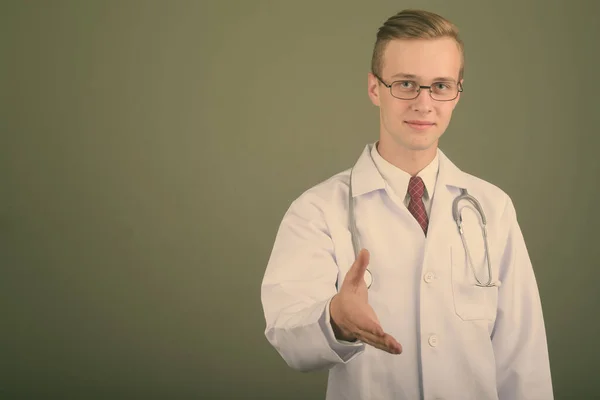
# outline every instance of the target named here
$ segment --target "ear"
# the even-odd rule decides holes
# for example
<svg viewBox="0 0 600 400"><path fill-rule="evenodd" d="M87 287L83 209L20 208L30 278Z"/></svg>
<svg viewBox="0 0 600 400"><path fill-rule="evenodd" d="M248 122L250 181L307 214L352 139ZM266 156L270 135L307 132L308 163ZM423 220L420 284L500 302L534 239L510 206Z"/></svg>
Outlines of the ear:
<svg viewBox="0 0 600 400"><path fill-rule="evenodd" d="M368 72L368 95L372 103L376 106L380 106L380 96L379 87L380 87L378 79L374 76L372 72Z"/></svg>
<svg viewBox="0 0 600 400"><path fill-rule="evenodd" d="M463 92L459 92L457 97L454 101L453 109L454 108L455 108L459 101L461 97L462 93ZM460 80L459 83L461 87L463 86L464 78Z"/></svg>

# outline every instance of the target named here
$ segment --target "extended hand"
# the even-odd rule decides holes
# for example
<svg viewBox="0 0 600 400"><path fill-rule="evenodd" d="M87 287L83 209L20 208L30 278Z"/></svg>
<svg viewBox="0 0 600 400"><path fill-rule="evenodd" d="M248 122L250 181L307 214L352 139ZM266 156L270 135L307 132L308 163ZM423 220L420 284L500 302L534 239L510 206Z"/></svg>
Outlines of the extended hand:
<svg viewBox="0 0 600 400"><path fill-rule="evenodd" d="M390 335L384 332L374 311L368 303L368 290L364 280L364 275L369 262L369 254L367 250L363 249L346 275L339 292L335 295L330 303L330 309L331 323L337 339L349 341L358 340L393 354L401 354L402 346Z"/></svg>

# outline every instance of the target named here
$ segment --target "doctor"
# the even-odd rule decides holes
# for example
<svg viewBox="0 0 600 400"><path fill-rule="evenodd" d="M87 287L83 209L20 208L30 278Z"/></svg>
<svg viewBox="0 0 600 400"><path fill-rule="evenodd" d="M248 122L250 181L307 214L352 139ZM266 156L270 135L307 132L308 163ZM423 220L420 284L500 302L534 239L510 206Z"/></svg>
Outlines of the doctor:
<svg viewBox="0 0 600 400"><path fill-rule="evenodd" d="M405 10L389 18L378 31L368 82L368 97L380 109L379 140L366 146L354 166L305 191L290 206L282 220L264 276L261 296L266 324L265 336L290 367L302 371L329 369L327 400L358 399L552 400L553 396L545 329L535 275L510 197L496 186L459 170L439 148L438 141L448 126L463 89L463 45L454 26L441 16L425 11ZM484 218L473 203L465 200L453 203L464 190L478 201ZM453 215L453 209L462 224L462 237Z"/></svg>

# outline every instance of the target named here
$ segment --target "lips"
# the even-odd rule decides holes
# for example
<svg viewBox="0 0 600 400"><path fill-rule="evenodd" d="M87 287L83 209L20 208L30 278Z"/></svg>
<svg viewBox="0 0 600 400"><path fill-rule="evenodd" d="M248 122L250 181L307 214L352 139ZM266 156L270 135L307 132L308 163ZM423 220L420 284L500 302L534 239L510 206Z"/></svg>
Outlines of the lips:
<svg viewBox="0 0 600 400"><path fill-rule="evenodd" d="M421 132L428 132L430 128L432 128L436 124L430 121L418 120L408 120L404 122L414 131Z"/></svg>
<svg viewBox="0 0 600 400"><path fill-rule="evenodd" d="M415 120L409 120L405 122L411 125L425 126L429 126L434 125L434 123L429 121Z"/></svg>

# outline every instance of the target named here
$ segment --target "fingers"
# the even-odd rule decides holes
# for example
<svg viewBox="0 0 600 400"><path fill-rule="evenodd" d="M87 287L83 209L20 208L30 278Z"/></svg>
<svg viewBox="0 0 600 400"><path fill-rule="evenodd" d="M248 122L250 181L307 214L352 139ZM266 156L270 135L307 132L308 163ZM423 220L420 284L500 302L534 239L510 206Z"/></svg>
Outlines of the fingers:
<svg viewBox="0 0 600 400"><path fill-rule="evenodd" d="M402 350L402 347L398 341L389 334L385 333L381 336L377 336L370 333L366 331L361 331L356 334L357 338L363 342L381 350L387 352L391 354L401 354Z"/></svg>
<svg viewBox="0 0 600 400"><path fill-rule="evenodd" d="M356 320L356 325L353 326L351 330L354 336L358 339L379 349L392 354L400 354L402 351L402 347L398 341L393 337L385 332L377 320L376 316L374 315L370 318L365 314L363 314L364 317Z"/></svg>
<svg viewBox="0 0 600 400"><path fill-rule="evenodd" d="M402 351L402 347L395 338L385 332L379 323L369 318L360 318L351 329L353 336L362 341L384 351L394 354L400 354Z"/></svg>
<svg viewBox="0 0 600 400"><path fill-rule="evenodd" d="M361 309L361 313L357 314L354 320L356 325L354 330L359 331L367 332L375 336L383 337L385 333L382 328L374 312L368 306L367 309Z"/></svg>

